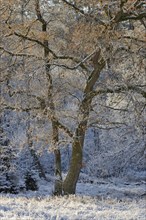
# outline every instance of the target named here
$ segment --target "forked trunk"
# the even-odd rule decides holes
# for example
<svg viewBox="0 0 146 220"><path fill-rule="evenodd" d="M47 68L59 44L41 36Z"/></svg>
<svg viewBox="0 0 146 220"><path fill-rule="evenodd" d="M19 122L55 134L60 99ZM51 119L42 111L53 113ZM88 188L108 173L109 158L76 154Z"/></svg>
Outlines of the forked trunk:
<svg viewBox="0 0 146 220"><path fill-rule="evenodd" d="M76 186L82 166L82 158L84 141L85 137L85 133L87 129L87 125L89 117L91 107L92 99L92 92L95 84L100 75L101 70L102 70L105 65L105 62L103 58L101 58L99 63L98 61L100 57L100 50L99 50L95 53L94 58L94 69L91 73L87 81L86 88L85 86L84 93L84 99L83 99L79 108L79 114L80 122L76 130L74 139L73 140L72 151L72 155L71 162L68 173L63 183L63 188L64 194L75 194L76 190Z"/></svg>

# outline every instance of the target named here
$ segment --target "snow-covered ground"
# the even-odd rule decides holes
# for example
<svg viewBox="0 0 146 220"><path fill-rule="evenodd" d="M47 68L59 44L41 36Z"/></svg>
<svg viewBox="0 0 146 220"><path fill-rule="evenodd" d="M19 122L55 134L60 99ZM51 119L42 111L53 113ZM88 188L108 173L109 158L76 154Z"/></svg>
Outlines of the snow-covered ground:
<svg viewBox="0 0 146 220"><path fill-rule="evenodd" d="M146 220L146 203L145 198L146 193L145 182L126 183L121 180L113 179L109 180L96 180L92 183L89 181L85 183L81 182L77 184L77 192L76 196L52 197L52 183L46 182L40 182L41 186L39 191L35 192L28 191L17 195L3 194L0 195L0 220L7 220L9 219L14 220L70 220L110 220Z"/></svg>

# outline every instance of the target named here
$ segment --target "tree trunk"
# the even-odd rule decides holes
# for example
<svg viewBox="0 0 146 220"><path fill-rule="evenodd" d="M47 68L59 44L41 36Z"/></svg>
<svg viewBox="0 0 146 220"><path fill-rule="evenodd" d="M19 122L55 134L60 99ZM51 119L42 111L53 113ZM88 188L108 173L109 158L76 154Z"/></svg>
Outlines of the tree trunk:
<svg viewBox="0 0 146 220"><path fill-rule="evenodd" d="M52 77L50 73L49 56L48 44L48 40L44 40L43 43L45 47L44 48L44 54L45 66L46 74L48 82L48 105L50 111L49 114L50 114L49 116L51 119L53 134L53 140L55 160L55 174L56 178L55 182L54 193L56 195L62 195L62 176L61 171L62 173L61 166L61 156L60 151L57 147L59 137L58 126L55 120L54 121L55 115L55 107L53 97L53 86ZM42 30L43 32L47 32L47 22L43 17L41 13L39 0L36 0L35 7L38 20L42 23Z"/></svg>
<svg viewBox="0 0 146 220"><path fill-rule="evenodd" d="M70 165L68 173L63 183L63 188L64 194L75 194L76 190L76 186L82 166L83 144L84 146L85 133L87 129L87 125L89 117L91 107L92 99L92 92L97 81L100 75L101 71L104 67L105 66L105 62L103 58L101 57L100 56L100 50L95 53L96 63L94 58L94 69L91 73L87 81L86 88L85 86L84 93L84 98L81 103L79 108L79 112L80 122L76 130L74 140L73 138L72 152L72 156Z"/></svg>
<svg viewBox="0 0 146 220"><path fill-rule="evenodd" d="M78 141L75 141L73 144L72 157L70 166L68 174L64 182L63 183L63 190L65 195L68 194L75 194L76 188L76 184L79 177L80 172L82 165L82 147Z"/></svg>
<svg viewBox="0 0 146 220"><path fill-rule="evenodd" d="M36 153L34 149L33 148L33 143L31 129L31 125L30 121L31 119L31 115L29 111L28 114L27 128L26 132L28 144L28 147L30 151L30 153L33 159L34 164L39 173L39 177L44 179L47 180L45 173L42 166ZM23 55L22 60L22 64L23 72L25 75L26 80L27 84L27 89L28 95L31 94L30 89L30 80L28 75L26 74L25 73L25 58ZM22 1L21 10L21 19L22 25L24 25L24 21L25 15L24 16L25 8L25 3L26 2ZM25 39L22 39L23 49L25 49Z"/></svg>
<svg viewBox="0 0 146 220"><path fill-rule="evenodd" d="M79 177L80 171L82 167L82 162L83 148L85 136L85 133L87 128L87 124L89 116L92 99L87 99L85 98L82 102L80 107L80 111L82 111L83 116L82 120L78 126L76 130L74 140L73 138L72 153L71 161L68 174L67 174L66 178L63 183L63 188L64 194L75 194L76 189L76 185Z"/></svg>
<svg viewBox="0 0 146 220"><path fill-rule="evenodd" d="M62 177L61 160L61 154L59 149L56 148L58 148L58 144L59 136L58 126L55 119L56 119L55 110L55 106L53 101L52 88L53 90L52 78L49 72L48 66L46 63L46 72L48 80L48 95L50 114L51 121L52 125L53 135L52 139L53 139L54 150L55 160L55 178L56 178L55 182L54 191L54 195L62 195Z"/></svg>
<svg viewBox="0 0 146 220"><path fill-rule="evenodd" d="M62 195L62 181L61 166L61 157L60 150L56 150L54 151L55 157L55 177L56 177L54 186L54 190L53 194L56 195Z"/></svg>

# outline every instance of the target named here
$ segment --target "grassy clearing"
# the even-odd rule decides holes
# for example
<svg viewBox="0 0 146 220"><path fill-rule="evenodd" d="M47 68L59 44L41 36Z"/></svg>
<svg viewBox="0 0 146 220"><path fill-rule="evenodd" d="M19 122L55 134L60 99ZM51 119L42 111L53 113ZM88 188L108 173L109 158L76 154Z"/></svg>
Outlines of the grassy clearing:
<svg viewBox="0 0 146 220"><path fill-rule="evenodd" d="M1 195L0 200L0 219L3 220L9 220L7 219L16 220L60 220L91 220L89 219L110 220L145 220L145 213L146 209L145 204L145 199L140 199L136 200L126 199L119 200L110 198L104 199L96 197L84 196L55 197L48 196L44 198L38 197L27 198L27 197L17 195L17 196Z"/></svg>

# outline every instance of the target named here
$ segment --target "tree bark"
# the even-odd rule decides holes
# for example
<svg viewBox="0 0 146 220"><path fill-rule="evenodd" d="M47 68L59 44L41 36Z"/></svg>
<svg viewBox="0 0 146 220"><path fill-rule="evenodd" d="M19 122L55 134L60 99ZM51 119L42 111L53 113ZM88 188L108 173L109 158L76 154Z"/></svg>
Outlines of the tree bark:
<svg viewBox="0 0 146 220"><path fill-rule="evenodd" d="M78 180L82 164L82 146L81 146L79 141L75 140L77 141L74 141L73 145L72 156L71 162L68 174L63 184L63 190L65 195L70 194L75 194L77 180Z"/></svg>
<svg viewBox="0 0 146 220"><path fill-rule="evenodd" d="M76 130L75 135L73 139L72 150L72 154L71 161L68 173L63 183L63 190L65 195L68 194L75 194L76 190L76 186L82 166L83 144L84 146L85 133L87 129L87 126L91 107L92 99L93 99L92 95L91 95L95 85L100 75L101 71L104 67L105 66L105 62L101 56L101 58L99 62L98 61L100 57L100 51L97 51L95 55L97 59L97 60L96 63L94 58L94 69L91 73L87 81L86 88L85 86L84 93L84 98L81 103L79 109L79 114L81 119L79 124ZM98 58L97 58L97 54L98 52Z"/></svg>
<svg viewBox="0 0 146 220"><path fill-rule="evenodd" d="M82 167L82 162L83 148L85 136L85 133L87 129L87 125L89 116L92 99L91 97L87 98L85 97L80 106L79 110L82 114L82 119L78 126L76 130L75 135L73 139L72 150L72 154L71 161L68 173L63 183L63 188L64 194L75 194L76 189L76 185L79 177L80 171Z"/></svg>
<svg viewBox="0 0 146 220"><path fill-rule="evenodd" d="M48 40L44 40L44 42L43 42L45 46L44 49L44 54L45 66L46 74L48 82L48 100L50 112L49 112L51 120L53 133L53 140L55 160L55 175L56 177L54 189L54 194L57 195L62 195L62 179L61 160L61 156L60 151L61 150L57 149L57 146L59 138L58 126L55 119L55 107L53 99L53 85L52 78L50 73L49 56L48 44ZM35 9L36 7L36 12L38 20L42 23L42 30L43 32L47 32L47 23L43 17L41 13L39 2L39 0L36 0Z"/></svg>
<svg viewBox="0 0 146 220"><path fill-rule="evenodd" d="M75 194L76 189L76 185L79 177L80 171L82 167L82 157L83 151L84 139L85 133L87 126L87 119L85 119L84 123L80 123L77 129L76 130L75 136L73 140L72 148L72 152L71 161L68 173L65 180L64 179L63 186L63 190L65 195L68 194ZM89 115L89 112L88 113Z"/></svg>

